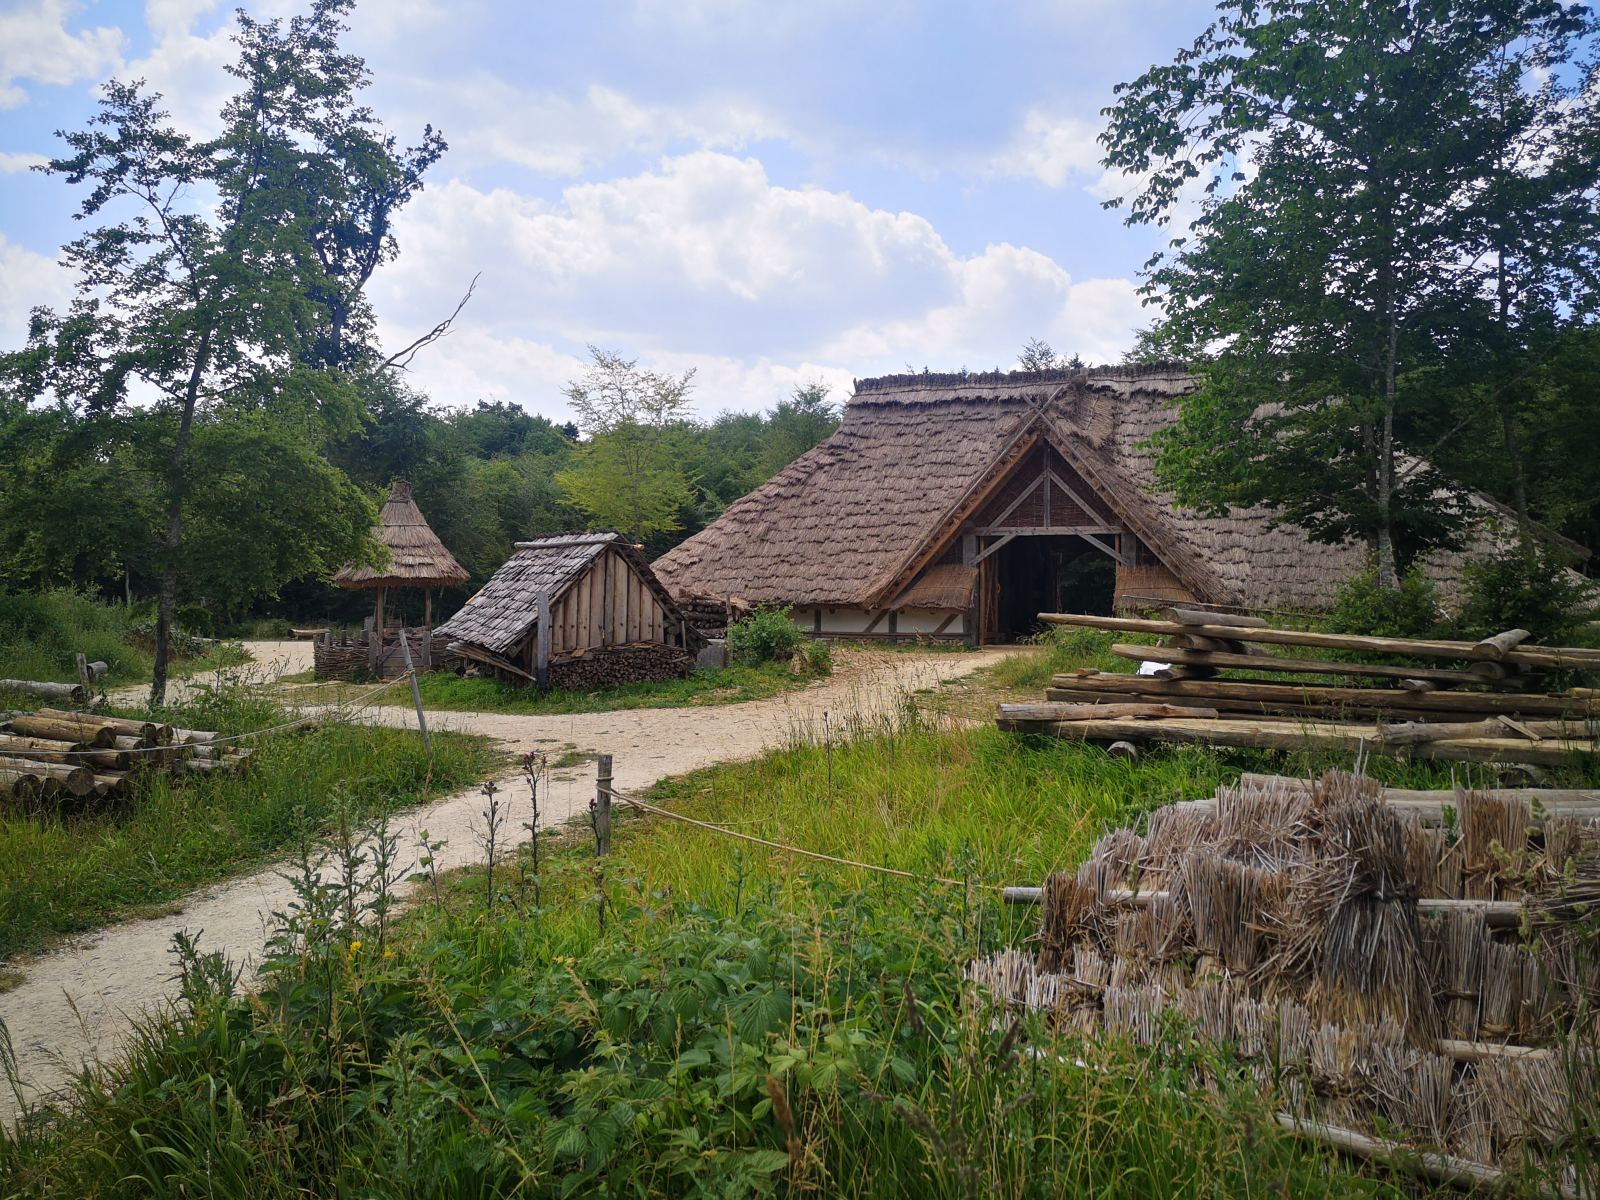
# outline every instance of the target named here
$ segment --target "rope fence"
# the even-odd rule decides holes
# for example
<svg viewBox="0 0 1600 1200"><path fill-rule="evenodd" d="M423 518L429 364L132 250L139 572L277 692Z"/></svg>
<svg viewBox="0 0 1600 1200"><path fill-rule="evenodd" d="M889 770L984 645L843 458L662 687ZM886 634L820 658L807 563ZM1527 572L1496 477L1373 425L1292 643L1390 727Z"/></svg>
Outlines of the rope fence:
<svg viewBox="0 0 1600 1200"><path fill-rule="evenodd" d="M1002 885L914 872L843 858L766 839L693 818L661 807L612 787L602 786L600 793L618 799L639 810L737 840L759 845L775 850L841 866L869 871L910 880L930 882L963 887L970 886L1003 891Z"/></svg>

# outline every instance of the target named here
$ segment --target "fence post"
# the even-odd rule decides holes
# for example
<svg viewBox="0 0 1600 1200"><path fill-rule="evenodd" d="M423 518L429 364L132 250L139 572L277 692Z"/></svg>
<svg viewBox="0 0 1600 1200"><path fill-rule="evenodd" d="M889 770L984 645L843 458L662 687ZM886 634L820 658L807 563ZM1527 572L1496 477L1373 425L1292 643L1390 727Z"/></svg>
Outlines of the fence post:
<svg viewBox="0 0 1600 1200"><path fill-rule="evenodd" d="M431 762L433 755L430 736L426 724L416 672L413 665L409 647L409 640L403 626L399 634L404 661L409 678L420 729L426 752Z"/></svg>
<svg viewBox="0 0 1600 1200"><path fill-rule="evenodd" d="M611 829L611 810L613 767L613 757L609 754L602 754L597 757L596 793L593 812L593 822L597 845L597 856L603 857L609 853Z"/></svg>

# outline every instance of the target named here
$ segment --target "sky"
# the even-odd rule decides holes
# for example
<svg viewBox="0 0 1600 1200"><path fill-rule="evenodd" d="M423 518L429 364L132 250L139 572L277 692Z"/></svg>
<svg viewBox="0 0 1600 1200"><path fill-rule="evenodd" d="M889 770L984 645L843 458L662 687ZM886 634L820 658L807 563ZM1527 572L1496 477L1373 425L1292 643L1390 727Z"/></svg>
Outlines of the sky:
<svg viewBox="0 0 1600 1200"><path fill-rule="evenodd" d="M911 369L1010 368L1029 337L1092 362L1116 362L1151 316L1136 296L1138 268L1166 238L1101 206L1129 183L1101 168L1095 139L1114 88L1193 40L1212 15L1205 0L598 0L504 3L481 0L366 0L354 13L346 46L368 61L371 106L405 144L432 123L451 146L396 224L401 253L369 285L383 345L398 348L448 314L476 274L479 288L448 336L416 359L410 381L442 406L503 399L559 420L569 416L562 387L582 372L588 344L619 351L661 371L695 370L693 404L699 415L767 409L800 384L821 379L841 401L855 379ZM30 307L69 300L74 280L56 262L81 196L65 180L28 169L58 150L54 130L83 128L106 78L145 79L184 130L208 133L229 90L233 5L194 0L0 0L0 349L21 344ZM290 0L248 0L258 18L298 11Z"/></svg>

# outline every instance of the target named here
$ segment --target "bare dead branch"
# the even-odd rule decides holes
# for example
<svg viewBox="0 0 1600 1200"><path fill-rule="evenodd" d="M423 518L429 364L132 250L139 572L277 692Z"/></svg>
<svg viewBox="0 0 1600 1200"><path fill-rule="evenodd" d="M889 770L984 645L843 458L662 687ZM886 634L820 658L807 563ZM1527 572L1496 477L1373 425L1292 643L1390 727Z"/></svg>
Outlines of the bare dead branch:
<svg viewBox="0 0 1600 1200"><path fill-rule="evenodd" d="M474 275L466 292L449 316L435 325L432 329L383 361L382 368L407 369L419 351L446 336L455 320L473 296L478 282L481 276L481 272Z"/></svg>

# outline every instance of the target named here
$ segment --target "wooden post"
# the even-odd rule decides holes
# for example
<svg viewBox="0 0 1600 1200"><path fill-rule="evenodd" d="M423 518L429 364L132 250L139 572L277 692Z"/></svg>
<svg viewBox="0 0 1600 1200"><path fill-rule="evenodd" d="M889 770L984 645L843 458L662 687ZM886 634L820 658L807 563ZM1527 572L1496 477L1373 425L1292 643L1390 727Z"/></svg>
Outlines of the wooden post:
<svg viewBox="0 0 1600 1200"><path fill-rule="evenodd" d="M385 599L386 588L380 587L377 592L374 620L374 624L380 644L383 636Z"/></svg>
<svg viewBox="0 0 1600 1200"><path fill-rule="evenodd" d="M541 690L549 690L549 662L551 642L549 593L541 592L537 598L537 615L535 673L537 685Z"/></svg>
<svg viewBox="0 0 1600 1200"><path fill-rule="evenodd" d="M433 758L430 736L426 724L417 677L409 649L409 641L402 627L400 639L403 656L409 678L421 734L426 752L430 760Z"/></svg>
<svg viewBox="0 0 1600 1200"><path fill-rule="evenodd" d="M611 797L613 773L613 757L609 754L602 754L597 757L596 793L592 815L597 845L597 856L603 857L609 853L611 831Z"/></svg>
<svg viewBox="0 0 1600 1200"><path fill-rule="evenodd" d="M367 645L367 664L369 672L376 673L377 666L378 638L375 629L375 617L367 617L363 623L363 630Z"/></svg>
<svg viewBox="0 0 1600 1200"><path fill-rule="evenodd" d="M424 587L424 619L423 624L425 628L431 629L431 587Z"/></svg>
<svg viewBox="0 0 1600 1200"><path fill-rule="evenodd" d="M77 652L75 657L80 683L87 692L91 690L94 681L90 673L87 659L85 653Z"/></svg>

